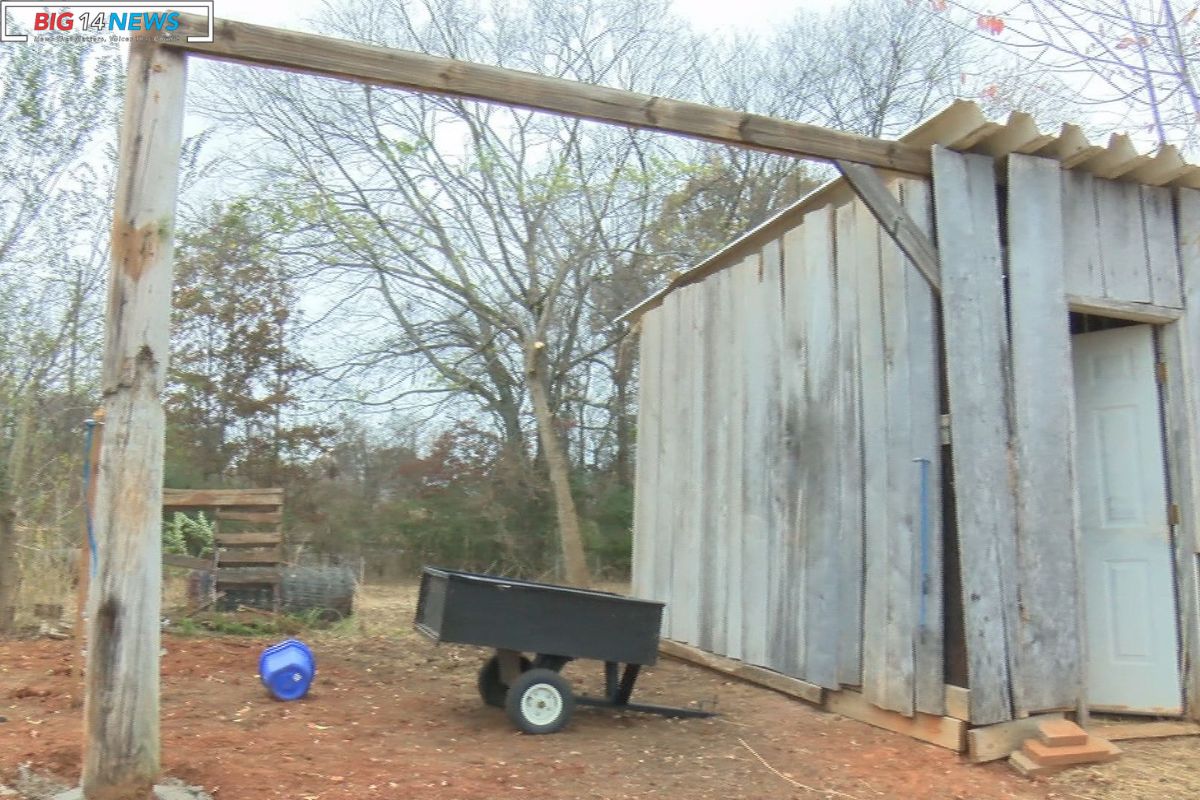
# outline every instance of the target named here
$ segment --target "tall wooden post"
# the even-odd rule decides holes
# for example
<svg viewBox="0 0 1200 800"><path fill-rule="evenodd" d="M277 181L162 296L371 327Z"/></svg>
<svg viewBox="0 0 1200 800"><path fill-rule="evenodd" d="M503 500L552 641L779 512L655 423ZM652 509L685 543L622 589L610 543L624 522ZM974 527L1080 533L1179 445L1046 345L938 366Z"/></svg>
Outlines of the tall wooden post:
<svg viewBox="0 0 1200 800"><path fill-rule="evenodd" d="M94 527L98 543L97 569L89 591L88 653L83 788L86 800L146 800L159 771L159 675L161 583L161 521L164 427L161 398L168 361L174 222L186 79L184 54L160 48L148 40L131 44L115 198L104 360L102 374L106 430L97 487Z"/></svg>

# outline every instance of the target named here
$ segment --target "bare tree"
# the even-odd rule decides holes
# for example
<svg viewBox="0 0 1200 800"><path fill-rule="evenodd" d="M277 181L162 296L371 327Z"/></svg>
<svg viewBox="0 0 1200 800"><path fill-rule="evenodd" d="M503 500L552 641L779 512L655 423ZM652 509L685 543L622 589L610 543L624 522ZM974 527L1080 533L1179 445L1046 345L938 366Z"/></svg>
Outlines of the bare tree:
<svg viewBox="0 0 1200 800"><path fill-rule="evenodd" d="M92 47L14 47L0 49L0 512L0 629L7 622L17 579L16 537L30 527L50 541L35 542L49 547L78 503L75 471L63 452L77 453L77 426L93 405L85 395L96 379L91 357L97 353L108 233L103 210L115 170L104 149L108 126L115 128L118 55Z"/></svg>
<svg viewBox="0 0 1200 800"><path fill-rule="evenodd" d="M963 76L972 72L971 35L947 24L946 20L917 5L893 0L854 0L847 5L822 12L800 12L774 37L775 83L782 89L783 110L791 117L816 120L836 128L878 137L897 135L935 112L964 90Z"/></svg>
<svg viewBox="0 0 1200 800"><path fill-rule="evenodd" d="M688 170L678 145L665 137L468 102L287 76L237 73L200 102L206 113L254 140L261 158L243 159L246 166L269 179L278 206L299 222L292 253L311 264L315 278L342 295L335 302L339 329L361 331L342 338L350 353L335 376L342 380L384 375L371 392L377 402L428 400L494 419L514 462L544 464L553 490L566 577L575 584L589 581L566 447L588 409L604 408L606 400L581 397L586 388L608 394L612 375L593 381L621 334L597 306L603 288L636 274L641 286L650 285L646 249L664 186L679 185ZM452 0L418 3L350 3L332 18L343 36L661 94L685 94L696 46L673 25L664 3L592 2L572 7L544 0L519 8L482 8ZM526 437L529 419L537 437Z"/></svg>
<svg viewBox="0 0 1200 800"><path fill-rule="evenodd" d="M1075 90L1081 104L1094 115L1116 117L1116 124L1132 124L1151 133L1159 144L1179 144L1194 148L1200 141L1200 89L1196 81L1195 65L1200 59L1200 21L1195 3L1182 4L1167 0L1014 0L997 9L967 0L956 2L939 0L931 6L963 30L997 42L1020 56L1031 75L1055 75Z"/></svg>

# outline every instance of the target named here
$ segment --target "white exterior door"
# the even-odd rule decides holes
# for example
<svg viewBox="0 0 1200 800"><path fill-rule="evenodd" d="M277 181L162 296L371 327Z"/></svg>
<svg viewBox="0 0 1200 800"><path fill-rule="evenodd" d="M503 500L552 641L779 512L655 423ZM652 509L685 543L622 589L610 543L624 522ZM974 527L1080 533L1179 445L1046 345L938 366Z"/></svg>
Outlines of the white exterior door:
<svg viewBox="0 0 1200 800"><path fill-rule="evenodd" d="M1175 598L1160 415L1152 331L1149 325L1135 325L1073 336L1077 429L1077 466L1082 534L1088 668L1086 689L1090 707L1106 710L1163 714L1182 714Z"/></svg>

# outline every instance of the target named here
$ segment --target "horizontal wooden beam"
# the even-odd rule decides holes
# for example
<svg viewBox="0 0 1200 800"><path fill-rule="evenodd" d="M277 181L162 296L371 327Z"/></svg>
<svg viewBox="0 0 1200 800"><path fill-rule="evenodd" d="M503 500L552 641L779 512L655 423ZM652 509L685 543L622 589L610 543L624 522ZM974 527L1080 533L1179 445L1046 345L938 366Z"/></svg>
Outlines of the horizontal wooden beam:
<svg viewBox="0 0 1200 800"><path fill-rule="evenodd" d="M278 545L282 543L282 535L277 532L249 532L245 533L217 533L216 542L218 546L223 547L267 546Z"/></svg>
<svg viewBox="0 0 1200 800"><path fill-rule="evenodd" d="M713 654L685 644L669 640L661 640L659 650L661 654L700 666L816 704L821 704L824 690L818 686L771 670Z"/></svg>
<svg viewBox="0 0 1200 800"><path fill-rule="evenodd" d="M199 490L163 489L163 508L198 508L282 506L284 497L284 489L273 488L269 489L235 489Z"/></svg>
<svg viewBox="0 0 1200 800"><path fill-rule="evenodd" d="M219 509L214 513L217 520L261 524L277 524L282 522L282 513L278 511L262 512L228 511Z"/></svg>
<svg viewBox="0 0 1200 800"><path fill-rule="evenodd" d="M187 42L187 36L207 33L207 19L181 14L183 23L172 39L162 41L163 45L204 57L263 66L369 84L457 97L673 134L724 144L810 159L862 163L906 173L930 175L931 158L927 148L857 135L807 124L520 71L227 20L215 20L213 43Z"/></svg>
<svg viewBox="0 0 1200 800"><path fill-rule="evenodd" d="M257 584L271 584L280 583L282 579L282 572L277 568L236 568L219 569L216 574L216 582L218 589L223 585L230 584L250 585Z"/></svg>
<svg viewBox="0 0 1200 800"><path fill-rule="evenodd" d="M901 733L958 752L966 749L967 723L956 718L918 713L909 717L871 705L860 693L851 690L827 691L821 687L774 671L710 653L688 645L669 640L661 640L659 650L661 654L697 665L822 706L827 711L894 732Z"/></svg>
<svg viewBox="0 0 1200 800"><path fill-rule="evenodd" d="M1087 297L1069 294L1067 298L1070 311L1154 324L1163 324L1175 321L1182 317L1182 309L1136 302L1123 301L1106 298Z"/></svg>
<svg viewBox="0 0 1200 800"><path fill-rule="evenodd" d="M877 707L866 700L862 694L849 690L827 692L823 707L828 711L878 727L906 735L957 752L962 752L966 745L967 722L950 717L916 713L911 717Z"/></svg>
<svg viewBox="0 0 1200 800"><path fill-rule="evenodd" d="M239 548L226 550L222 548L218 560L218 569L236 566L278 566L282 561L282 553L276 548L264 551Z"/></svg>
<svg viewBox="0 0 1200 800"><path fill-rule="evenodd" d="M213 558L204 558L180 554L166 553L162 557L162 563L167 566L171 566L189 569L205 570L213 567Z"/></svg>
<svg viewBox="0 0 1200 800"><path fill-rule="evenodd" d="M1087 727L1088 733L1110 741L1188 736L1200 736L1200 724L1191 721L1179 720L1150 720L1146 721L1126 721L1110 723L1096 723Z"/></svg>

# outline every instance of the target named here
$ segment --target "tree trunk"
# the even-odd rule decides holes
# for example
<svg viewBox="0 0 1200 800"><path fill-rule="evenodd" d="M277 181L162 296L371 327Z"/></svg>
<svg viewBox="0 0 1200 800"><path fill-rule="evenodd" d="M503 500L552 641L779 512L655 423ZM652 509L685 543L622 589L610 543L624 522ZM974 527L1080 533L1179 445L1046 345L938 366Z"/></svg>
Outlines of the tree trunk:
<svg viewBox="0 0 1200 800"><path fill-rule="evenodd" d="M12 497L6 492L0 491L0 633L9 633L13 629L19 574L16 552L15 529L15 512L12 506Z"/></svg>
<svg viewBox="0 0 1200 800"><path fill-rule="evenodd" d="M159 690L162 489L165 424L161 401L169 355L173 242L185 84L185 55L136 40L130 47L118 179L115 196L102 383L107 426L97 479L94 531L98 544L95 575L90 587L83 790L88 800L142 800L149 796L160 767Z"/></svg>
<svg viewBox="0 0 1200 800"><path fill-rule="evenodd" d="M634 331L629 331L617 344L613 374L614 384L614 407L612 411L615 429L615 450L614 465L617 482L623 488L633 488L632 444L636 434L633 416L630 412L629 386L635 357L638 338Z"/></svg>
<svg viewBox="0 0 1200 800"><path fill-rule="evenodd" d="M8 453L7 463L0 470L0 633L11 632L14 628L20 576L17 548L15 523L20 503L19 489L25 486L25 465L34 419L34 399L39 393L36 381L20 400L14 436Z"/></svg>
<svg viewBox="0 0 1200 800"><path fill-rule="evenodd" d="M526 371L536 424L553 490L566 583L585 588L592 582L584 551L580 522L570 484L570 467L554 424L547 383L546 364L544 344L538 340L528 347L526 353Z"/></svg>

